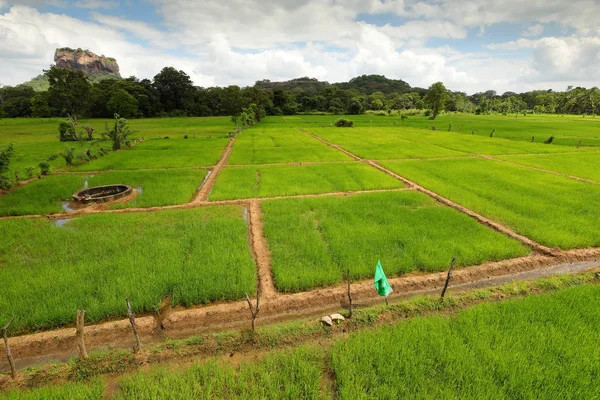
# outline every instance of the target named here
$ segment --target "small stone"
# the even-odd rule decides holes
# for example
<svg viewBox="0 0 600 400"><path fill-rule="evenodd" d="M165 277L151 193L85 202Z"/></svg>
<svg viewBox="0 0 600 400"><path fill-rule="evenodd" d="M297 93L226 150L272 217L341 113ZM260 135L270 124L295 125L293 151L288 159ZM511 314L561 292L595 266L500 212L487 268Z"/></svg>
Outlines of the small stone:
<svg viewBox="0 0 600 400"><path fill-rule="evenodd" d="M331 326L333 325L333 322L330 316L325 316L321 318L321 321L324 325Z"/></svg>
<svg viewBox="0 0 600 400"><path fill-rule="evenodd" d="M340 322L345 320L345 318L340 314L337 313L335 314L330 315L331 320L335 322Z"/></svg>

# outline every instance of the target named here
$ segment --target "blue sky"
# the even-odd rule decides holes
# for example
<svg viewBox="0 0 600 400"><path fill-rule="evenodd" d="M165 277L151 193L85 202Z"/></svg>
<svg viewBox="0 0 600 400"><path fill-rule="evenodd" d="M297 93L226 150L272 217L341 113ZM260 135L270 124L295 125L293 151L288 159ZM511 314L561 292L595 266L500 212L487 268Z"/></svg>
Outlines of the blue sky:
<svg viewBox="0 0 600 400"><path fill-rule="evenodd" d="M413 86L426 87L435 81L443 81L449 88L470 93L492 89L498 91L525 91L537 88L563 90L567 85L600 86L600 31L595 20L600 11L600 2L593 0L540 0L533 2L518 0L338 0L205 0L201 2L190 0L76 0L22 1L0 0L0 83L14 85L29 79L51 64L55 47L82 47L117 59L123 75L151 79L163 66L173 66L188 73L198 86L251 85L259 79L282 80L308 76L332 82L345 81L362 74L379 74L406 81Z"/></svg>

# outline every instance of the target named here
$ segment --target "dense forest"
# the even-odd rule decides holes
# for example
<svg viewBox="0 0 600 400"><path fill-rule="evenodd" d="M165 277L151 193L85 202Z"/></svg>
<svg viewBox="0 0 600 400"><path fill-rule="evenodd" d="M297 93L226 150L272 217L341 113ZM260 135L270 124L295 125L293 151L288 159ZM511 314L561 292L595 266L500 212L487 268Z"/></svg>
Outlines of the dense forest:
<svg viewBox="0 0 600 400"><path fill-rule="evenodd" d="M439 112L496 113L543 113L600 114L600 90L596 88L569 87L565 91L539 90L522 93L507 92L500 95L493 90L472 94L448 91L440 82L428 89L412 87L402 80L394 80L378 75L363 75L346 82L332 84L305 77L284 82L258 81L253 86L241 88L237 86L203 88L194 86L188 74L167 66L151 80L132 77L121 79L110 77L91 81L78 71L51 67L44 75L36 78L28 85L8 86L0 87L0 117L44 117L74 115L82 117L111 117L116 113L128 118L171 116L211 116L238 115L244 108L254 105L261 115L290 115L298 113L322 112L338 114L359 114L369 110L389 114L397 110L434 110L434 115ZM40 90L41 80L48 89Z"/></svg>

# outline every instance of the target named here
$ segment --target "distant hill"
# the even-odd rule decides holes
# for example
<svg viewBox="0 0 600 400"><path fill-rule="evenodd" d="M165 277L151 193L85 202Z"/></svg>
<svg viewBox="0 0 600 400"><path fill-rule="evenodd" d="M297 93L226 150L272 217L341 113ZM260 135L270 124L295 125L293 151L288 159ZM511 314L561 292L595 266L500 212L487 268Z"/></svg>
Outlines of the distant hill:
<svg viewBox="0 0 600 400"><path fill-rule="evenodd" d="M335 85L344 90L356 90L362 93L369 94L378 91L387 94L394 92L403 93L410 91L411 87L408 83L402 80L389 79L382 75L363 75L358 77L353 78L349 82L337 83Z"/></svg>
<svg viewBox="0 0 600 400"><path fill-rule="evenodd" d="M72 49L67 47L56 49L54 59L57 67L65 69L70 69L82 71L88 78L93 83L108 79L121 79L120 71L117 61L113 58L98 55L88 50L78 49ZM49 86L48 78L44 74L40 74L31 80L22 84L31 87L36 91L43 91L48 90Z"/></svg>
<svg viewBox="0 0 600 400"><path fill-rule="evenodd" d="M255 87L258 87L272 90L285 89L292 91L299 90L317 93L330 86L336 87L346 90L353 90L365 94L372 94L373 92L380 91L386 94L394 92L401 93L409 92L413 89L408 83L402 80L389 79L381 75L363 75L352 79L348 82L337 83L331 84L325 81L319 81L318 79L305 77L285 81L273 82L269 80L263 80L255 82Z"/></svg>

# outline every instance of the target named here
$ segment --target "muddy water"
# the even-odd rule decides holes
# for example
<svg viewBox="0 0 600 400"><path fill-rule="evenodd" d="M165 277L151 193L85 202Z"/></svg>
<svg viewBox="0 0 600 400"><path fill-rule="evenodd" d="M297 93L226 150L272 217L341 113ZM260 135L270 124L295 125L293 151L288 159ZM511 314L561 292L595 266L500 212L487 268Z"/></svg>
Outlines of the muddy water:
<svg viewBox="0 0 600 400"><path fill-rule="evenodd" d="M58 219L54 220L54 225L58 227L62 227L68 222L76 218L71 219L69 218L65 218L63 219Z"/></svg>
<svg viewBox="0 0 600 400"><path fill-rule="evenodd" d="M62 202L61 206L62 206L63 211L68 212L73 212L76 210L70 207L70 202L64 201L66 202Z"/></svg>

